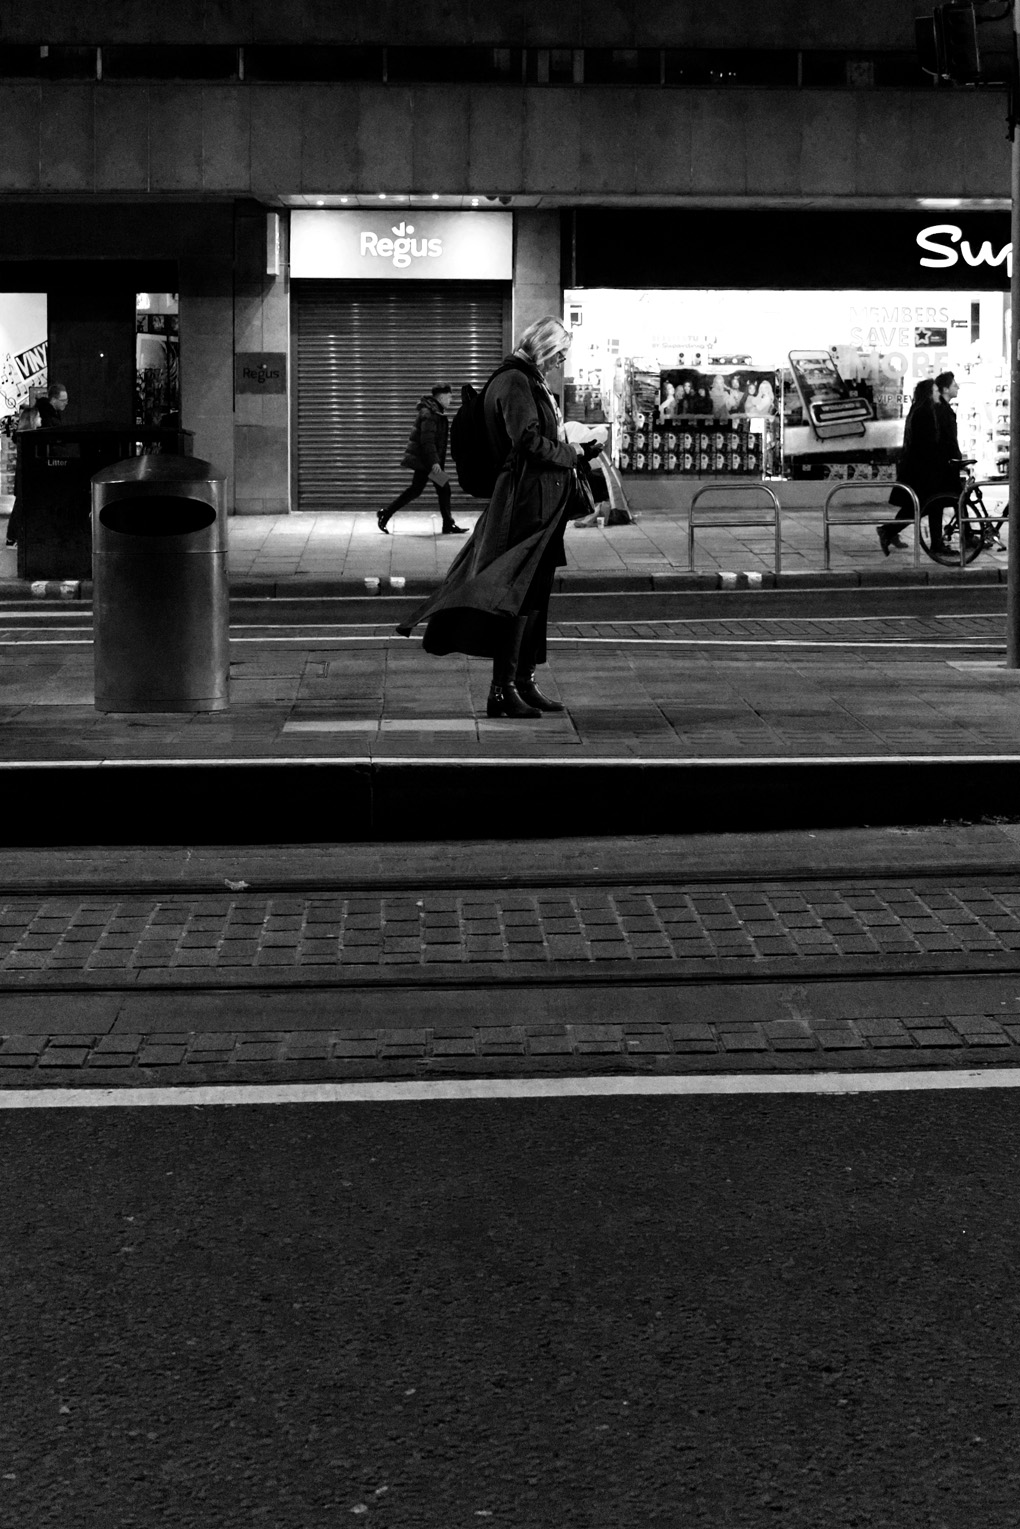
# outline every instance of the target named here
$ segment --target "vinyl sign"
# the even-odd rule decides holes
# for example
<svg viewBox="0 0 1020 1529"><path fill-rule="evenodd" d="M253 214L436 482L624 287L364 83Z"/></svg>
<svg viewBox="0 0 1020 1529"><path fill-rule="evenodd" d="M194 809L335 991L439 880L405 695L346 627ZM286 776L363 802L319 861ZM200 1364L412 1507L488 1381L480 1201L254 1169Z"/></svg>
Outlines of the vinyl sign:
<svg viewBox="0 0 1020 1529"><path fill-rule="evenodd" d="M392 209L388 211L294 210L291 215L290 273L293 278L315 278L395 280L512 280L513 263L513 213L481 212L456 213Z"/></svg>

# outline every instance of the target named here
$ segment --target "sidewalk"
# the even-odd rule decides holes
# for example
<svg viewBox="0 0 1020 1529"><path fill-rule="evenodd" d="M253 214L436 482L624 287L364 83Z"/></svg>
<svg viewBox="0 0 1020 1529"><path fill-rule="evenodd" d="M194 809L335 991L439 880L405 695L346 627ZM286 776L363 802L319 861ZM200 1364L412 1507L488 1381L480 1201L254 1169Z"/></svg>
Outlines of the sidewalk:
<svg viewBox="0 0 1020 1529"><path fill-rule="evenodd" d="M873 525L834 529L830 570L824 569L821 505L823 485L774 484L784 502L782 574L774 576L774 534L765 528L714 528L697 530L693 572L688 569L686 506L692 493L666 480L627 485L632 509L639 517L634 525L567 530L567 565L557 582L560 589L642 590L729 587L734 580L793 586L1005 583L1006 556L986 552L965 569L943 568L922 555L916 570L911 551L882 555ZM365 579L380 579L382 589L403 578L407 594L423 595L441 580L464 539L441 536L439 515L420 508L397 515L388 536L379 532L372 514L351 512L231 517L229 524L231 586L236 594L256 596L365 593ZM16 551L0 547L0 599L23 598L31 592L27 582L16 579ZM472 528L480 512L457 509L459 523ZM60 598L59 580L52 580L48 595ZM90 591L77 588L64 594L75 598ZM725 494L717 503L725 512Z"/></svg>
<svg viewBox="0 0 1020 1529"><path fill-rule="evenodd" d="M531 721L490 720L484 715L490 666L461 656L435 659L385 625L235 626L231 633L231 708L223 713L104 715L94 711L90 614L9 611L0 636L0 758L8 804L7 842L135 842L140 821L161 823L163 837L191 843L490 837L495 827L508 837L932 821L1012 812L1020 757L1019 675L1004 669L1001 612L869 615L558 623L551 628L548 688L566 710Z"/></svg>

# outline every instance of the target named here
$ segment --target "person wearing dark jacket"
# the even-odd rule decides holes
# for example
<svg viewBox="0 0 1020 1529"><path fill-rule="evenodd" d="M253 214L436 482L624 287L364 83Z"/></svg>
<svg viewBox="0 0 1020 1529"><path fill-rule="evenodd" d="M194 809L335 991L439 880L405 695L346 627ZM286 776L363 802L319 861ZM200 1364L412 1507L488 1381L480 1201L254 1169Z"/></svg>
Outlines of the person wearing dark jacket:
<svg viewBox="0 0 1020 1529"><path fill-rule="evenodd" d="M466 534L465 530L454 523L451 507L451 490L449 478L445 470L449 430L447 412L452 396L452 389L448 383L437 383L418 403L415 420L402 460L402 465L411 469L413 475L410 486L387 506L377 513L379 530L388 535L388 523L394 514L421 495L430 480L436 489L442 521L442 534Z"/></svg>
<svg viewBox="0 0 1020 1529"><path fill-rule="evenodd" d="M917 384L904 429L904 442L896 473L897 481L913 489L924 513L925 505L937 495L954 495L960 492L959 448L956 418L949 401L959 391L952 374L944 373L937 379L926 378ZM880 544L886 556L893 548L904 549L898 537L901 522L913 520L914 510L906 496L894 489L889 501L900 506L896 521L877 527ZM942 543L942 505L928 513L930 544L934 551L940 550Z"/></svg>
<svg viewBox="0 0 1020 1529"><path fill-rule="evenodd" d="M38 399L34 404L24 406L15 429L17 433L26 430L59 426L68 403L68 394L65 385L60 382L54 382L49 385L46 397ZM15 497L6 532L6 547L15 548L21 533L22 521L21 472L21 454L19 450L15 472Z"/></svg>
<svg viewBox="0 0 1020 1529"><path fill-rule="evenodd" d="M457 556L439 590L397 630L407 637L418 623L427 621L424 650L438 655L456 652L493 659L493 674L487 702L487 716L533 718L565 708L538 690L534 667L545 662L547 610L556 568L565 564L563 541L565 521L576 511L574 463L597 455L601 448L597 443L570 445L562 437L559 410L544 378L565 360L571 337L560 320L549 316L528 327L515 350L485 387L483 413L493 461L501 464L491 497L476 525L473 536Z"/></svg>

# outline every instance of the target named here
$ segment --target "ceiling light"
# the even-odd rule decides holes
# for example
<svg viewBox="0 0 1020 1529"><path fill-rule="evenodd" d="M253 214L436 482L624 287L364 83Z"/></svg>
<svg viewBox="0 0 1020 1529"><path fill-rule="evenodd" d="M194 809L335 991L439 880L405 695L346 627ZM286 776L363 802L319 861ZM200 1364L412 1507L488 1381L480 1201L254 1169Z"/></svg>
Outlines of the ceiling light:
<svg viewBox="0 0 1020 1529"><path fill-rule="evenodd" d="M479 204L479 198L472 198L471 205L477 207Z"/></svg>
<svg viewBox="0 0 1020 1529"><path fill-rule="evenodd" d="M431 199L434 200L439 200L441 195L437 193L433 193Z"/></svg>
<svg viewBox="0 0 1020 1529"><path fill-rule="evenodd" d="M349 199L347 196L341 196L339 200L344 204L348 203Z"/></svg>
<svg viewBox="0 0 1020 1529"><path fill-rule="evenodd" d="M379 193L378 195L380 200L385 200L386 198L386 194L384 193Z"/></svg>

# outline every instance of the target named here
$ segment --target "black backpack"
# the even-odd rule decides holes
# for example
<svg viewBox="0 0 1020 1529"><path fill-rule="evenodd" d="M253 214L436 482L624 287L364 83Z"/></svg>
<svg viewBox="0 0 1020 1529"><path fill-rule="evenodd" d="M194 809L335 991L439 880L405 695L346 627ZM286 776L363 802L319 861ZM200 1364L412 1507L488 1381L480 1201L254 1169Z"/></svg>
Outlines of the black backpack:
<svg viewBox="0 0 1020 1529"><path fill-rule="evenodd" d="M500 365L491 375L480 393L468 383L461 388L461 405L450 425L450 447L456 468L458 482L462 490L473 497L490 499L506 455L497 460L493 453L484 416L484 396L491 382L502 373L511 370L527 371L524 366L513 360Z"/></svg>

